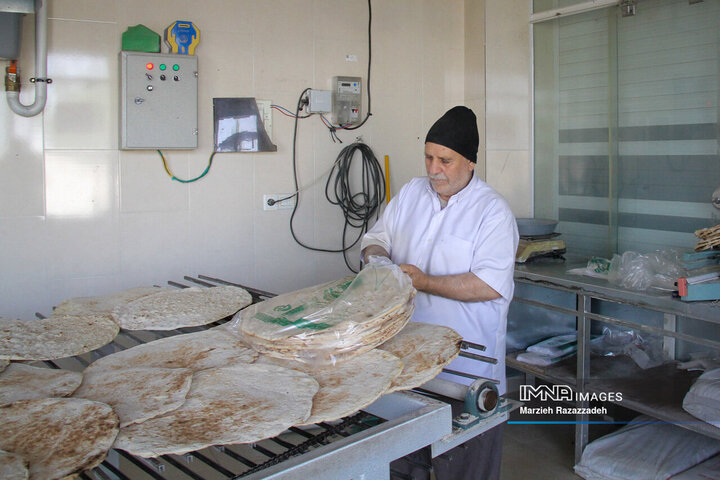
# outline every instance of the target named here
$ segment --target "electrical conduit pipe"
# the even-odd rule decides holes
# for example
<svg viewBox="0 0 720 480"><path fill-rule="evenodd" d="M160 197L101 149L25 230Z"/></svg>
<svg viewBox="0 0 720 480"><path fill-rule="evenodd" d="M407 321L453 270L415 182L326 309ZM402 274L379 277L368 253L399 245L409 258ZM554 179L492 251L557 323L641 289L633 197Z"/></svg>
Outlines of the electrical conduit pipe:
<svg viewBox="0 0 720 480"><path fill-rule="evenodd" d="M22 116L29 117L34 116L41 112L45 107L47 96L47 25L47 0L35 0L35 13L36 17L35 26L35 73L36 79L35 84L35 99L33 104L27 106L22 104L19 99L19 88L14 91L7 91L6 94L8 104L12 111Z"/></svg>

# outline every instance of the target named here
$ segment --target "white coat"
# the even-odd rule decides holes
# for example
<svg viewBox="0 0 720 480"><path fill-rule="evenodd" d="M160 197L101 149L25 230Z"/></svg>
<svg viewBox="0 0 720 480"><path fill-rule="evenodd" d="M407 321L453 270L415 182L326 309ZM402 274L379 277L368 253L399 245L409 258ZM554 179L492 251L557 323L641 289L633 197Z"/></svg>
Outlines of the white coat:
<svg viewBox="0 0 720 480"><path fill-rule="evenodd" d="M517 224L506 200L483 181L473 175L468 185L449 199L447 206L443 208L427 177L414 178L400 190L387 206L382 216L362 240L361 250L372 244L382 246L389 254L394 264L413 264L429 275L448 275L472 272L501 295L498 299L480 302L464 302L419 292L416 297L416 308L411 320L448 326L454 329L466 340L487 346L486 352L474 352L498 359L497 365L459 357L447 368L501 381L498 392L505 393L505 340L508 307L514 292L513 270L518 241ZM468 384L473 380L454 375L440 374L446 379Z"/></svg>

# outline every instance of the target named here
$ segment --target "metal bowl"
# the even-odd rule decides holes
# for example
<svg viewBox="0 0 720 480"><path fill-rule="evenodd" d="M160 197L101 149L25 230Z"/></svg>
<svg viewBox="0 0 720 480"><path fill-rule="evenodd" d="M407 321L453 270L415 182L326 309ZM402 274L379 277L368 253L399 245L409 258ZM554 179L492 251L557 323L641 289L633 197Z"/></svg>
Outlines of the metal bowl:
<svg viewBox="0 0 720 480"><path fill-rule="evenodd" d="M525 218L517 218L518 231L520 236L538 236L549 235L553 233L558 223L558 220L547 219Z"/></svg>

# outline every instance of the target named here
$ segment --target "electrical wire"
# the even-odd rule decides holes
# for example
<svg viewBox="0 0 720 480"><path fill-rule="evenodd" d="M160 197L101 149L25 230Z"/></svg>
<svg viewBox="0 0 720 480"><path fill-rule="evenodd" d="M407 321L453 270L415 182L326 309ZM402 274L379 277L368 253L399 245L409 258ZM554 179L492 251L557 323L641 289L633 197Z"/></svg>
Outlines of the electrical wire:
<svg viewBox="0 0 720 480"><path fill-rule="evenodd" d="M216 152L214 152L210 155L207 167L198 177L192 179L186 180L175 177L170 170L168 166L165 158L162 152L158 149L157 151L162 160L163 165L166 172L171 178L173 180L183 183L191 183L201 179L208 173L212 165L213 158Z"/></svg>
<svg viewBox="0 0 720 480"><path fill-rule="evenodd" d="M368 0L368 58L367 81L367 91L368 103L367 114L361 123L353 127L348 126L343 129L350 130L354 130L358 129L364 125L372 114L371 111L371 70L372 48L371 25L372 27L372 13L371 0Z"/></svg>
<svg viewBox="0 0 720 480"><path fill-rule="evenodd" d="M346 266L354 273L360 271L352 266L347 256L347 252L358 243L368 229L368 225L373 215L379 216L379 211L385 197L385 185L382 169L370 147L358 141L346 147L341 151L332 167L326 183L325 194L329 202L341 207L345 221L342 236L342 246L338 249L323 248L310 246L300 240L297 236L294 229L294 220L299 204L299 190L297 175L297 162L296 147L299 113L305 103L305 95L311 89L307 88L301 93L297 104L294 127L292 151L293 177L296 192L285 199L276 200L276 202L296 197L296 201L289 222L291 234L296 243L304 248L314 251L330 253L342 253ZM357 151L361 153L362 160L361 177L362 191L358 193L352 193L350 175L352 162ZM347 238L349 228L360 229L357 237L349 245ZM334 176L334 199L330 197L329 188Z"/></svg>

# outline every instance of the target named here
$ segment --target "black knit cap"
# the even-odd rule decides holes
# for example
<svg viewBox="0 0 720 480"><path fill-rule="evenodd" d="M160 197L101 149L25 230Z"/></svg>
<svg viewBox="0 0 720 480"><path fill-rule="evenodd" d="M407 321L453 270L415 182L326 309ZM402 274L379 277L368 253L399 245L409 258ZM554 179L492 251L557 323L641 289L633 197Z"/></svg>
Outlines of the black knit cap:
<svg viewBox="0 0 720 480"><path fill-rule="evenodd" d="M455 106L444 114L442 117L435 122L428 132L425 141L438 144L451 149L460 154L472 162L476 164L479 141L479 137L475 115L471 109L463 106Z"/></svg>

